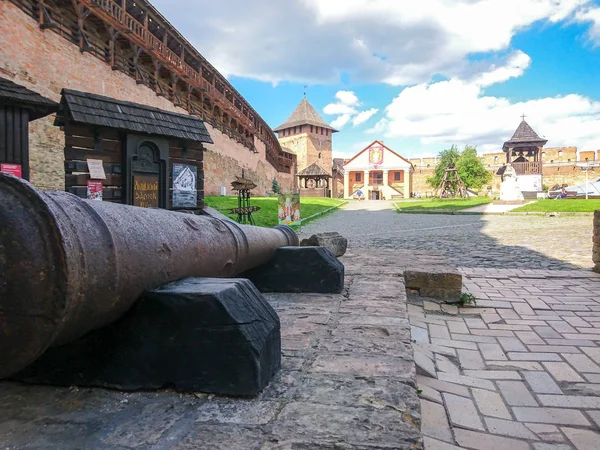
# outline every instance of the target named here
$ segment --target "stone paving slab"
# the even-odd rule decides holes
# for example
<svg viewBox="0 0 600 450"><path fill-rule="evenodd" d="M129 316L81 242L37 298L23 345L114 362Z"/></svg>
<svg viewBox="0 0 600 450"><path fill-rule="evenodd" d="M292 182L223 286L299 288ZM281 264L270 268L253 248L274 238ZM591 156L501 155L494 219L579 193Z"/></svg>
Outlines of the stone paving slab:
<svg viewBox="0 0 600 450"><path fill-rule="evenodd" d="M461 448L481 449L588 450L600 448L600 378L593 378L600 370L600 321L594 319L600 308L600 275L584 270L562 271L479 268L462 268L464 289L479 298L494 299L495 304L480 300L449 315L441 309L428 309L418 298L410 297L408 310L413 332L413 346L417 363L424 358L436 361L442 356L447 358L448 350L456 352L459 372L447 364L436 364L433 374L417 377L422 402L432 403L422 410L436 413L422 416L426 450ZM452 438L443 429L447 421ZM467 349L463 345L466 341L472 344Z"/></svg>
<svg viewBox="0 0 600 450"><path fill-rule="evenodd" d="M416 390L416 374L413 360L405 290L394 252L364 252L356 253L349 252L342 260L346 266L346 290L340 295L305 294L271 294L265 296L281 317L283 368L263 393L252 399L239 399L200 394L181 394L170 391L127 393L97 389L60 388L0 382L0 448L5 449L218 449L234 450L263 449L422 449L420 405ZM372 276L363 274L376 260L378 268Z"/></svg>

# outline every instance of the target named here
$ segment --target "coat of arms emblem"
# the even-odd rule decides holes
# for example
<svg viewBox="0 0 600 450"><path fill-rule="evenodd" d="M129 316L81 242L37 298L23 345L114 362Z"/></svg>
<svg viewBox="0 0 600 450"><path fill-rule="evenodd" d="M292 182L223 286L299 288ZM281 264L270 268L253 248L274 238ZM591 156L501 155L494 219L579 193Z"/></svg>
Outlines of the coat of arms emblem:
<svg viewBox="0 0 600 450"><path fill-rule="evenodd" d="M376 166L381 165L383 162L383 148L380 146L373 146L369 151L369 163Z"/></svg>

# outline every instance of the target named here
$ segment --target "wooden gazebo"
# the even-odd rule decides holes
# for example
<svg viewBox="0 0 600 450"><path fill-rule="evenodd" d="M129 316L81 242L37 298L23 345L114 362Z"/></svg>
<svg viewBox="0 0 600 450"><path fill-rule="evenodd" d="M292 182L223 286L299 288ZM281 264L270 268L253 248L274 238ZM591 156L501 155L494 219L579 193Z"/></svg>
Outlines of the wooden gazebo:
<svg viewBox="0 0 600 450"><path fill-rule="evenodd" d="M312 197L330 197L329 181L332 177L328 172L316 163L315 162L298 173L298 177L300 181L300 189L302 195Z"/></svg>

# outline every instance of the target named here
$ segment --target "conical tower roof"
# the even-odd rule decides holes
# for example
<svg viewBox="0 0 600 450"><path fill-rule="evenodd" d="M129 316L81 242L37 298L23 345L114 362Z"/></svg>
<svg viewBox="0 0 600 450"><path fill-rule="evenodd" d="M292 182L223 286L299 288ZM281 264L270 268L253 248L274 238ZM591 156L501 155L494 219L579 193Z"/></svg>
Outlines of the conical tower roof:
<svg viewBox="0 0 600 450"><path fill-rule="evenodd" d="M504 147L508 147L513 146L520 144L541 144L542 146L546 144L547 140L539 137L538 135L524 119L519 125L517 129L510 140L505 142Z"/></svg>
<svg viewBox="0 0 600 450"><path fill-rule="evenodd" d="M311 125L328 129L334 132L338 131L326 123L304 96L304 98L297 107L283 124L274 129L275 132L301 125Z"/></svg>

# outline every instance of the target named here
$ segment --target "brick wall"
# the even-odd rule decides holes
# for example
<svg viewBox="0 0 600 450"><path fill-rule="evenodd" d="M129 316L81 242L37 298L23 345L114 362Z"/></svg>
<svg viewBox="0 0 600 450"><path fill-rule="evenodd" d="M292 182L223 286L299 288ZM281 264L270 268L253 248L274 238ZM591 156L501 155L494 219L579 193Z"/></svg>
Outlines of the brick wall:
<svg viewBox="0 0 600 450"><path fill-rule="evenodd" d="M9 2L0 1L0 75L56 101L60 100L61 88L69 88L147 105L174 112L187 113L183 109L175 107L169 100L158 96L149 88L136 84L135 80L122 72L112 70L108 64L87 53L81 53L78 47L51 30L41 30L35 21ZM240 175L243 166L254 174L257 185L270 189L273 178L277 178L284 189L291 188L293 176L279 173L265 160L265 145L258 139L254 140L259 153L256 154L206 124L216 145L208 145L205 165L206 195L218 194L219 185L230 186L234 173ZM53 126L54 115L30 123L30 152L31 182L42 189L64 189L64 135L59 128ZM220 164L226 162L227 169L221 170L222 175L216 175Z"/></svg>
<svg viewBox="0 0 600 450"><path fill-rule="evenodd" d="M542 149L542 160L544 163L559 162L573 162L577 161L577 147L558 147L556 148L546 148Z"/></svg>

